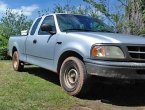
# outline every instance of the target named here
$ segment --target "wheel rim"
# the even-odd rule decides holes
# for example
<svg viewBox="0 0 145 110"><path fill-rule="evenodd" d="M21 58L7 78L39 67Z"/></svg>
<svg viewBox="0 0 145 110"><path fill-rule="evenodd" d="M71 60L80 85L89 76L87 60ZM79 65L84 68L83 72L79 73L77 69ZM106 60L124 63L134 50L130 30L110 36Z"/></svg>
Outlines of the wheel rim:
<svg viewBox="0 0 145 110"><path fill-rule="evenodd" d="M13 60L13 64L14 68L17 68L18 64L18 56L15 54L14 53Z"/></svg>
<svg viewBox="0 0 145 110"><path fill-rule="evenodd" d="M64 79L66 86L70 88L71 89L75 88L79 78L79 74L77 70L73 68L69 70L65 73L64 78Z"/></svg>

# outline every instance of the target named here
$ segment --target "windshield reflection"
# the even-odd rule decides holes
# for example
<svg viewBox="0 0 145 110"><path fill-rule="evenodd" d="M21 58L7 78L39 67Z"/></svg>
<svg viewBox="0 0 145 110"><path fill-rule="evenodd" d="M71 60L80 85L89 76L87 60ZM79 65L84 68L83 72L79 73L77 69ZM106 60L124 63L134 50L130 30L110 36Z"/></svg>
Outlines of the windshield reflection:
<svg viewBox="0 0 145 110"><path fill-rule="evenodd" d="M109 26L102 22L98 19L95 19L88 16L77 15L67 14L57 14L57 18L60 29L63 32L74 32L78 31L87 32L113 32Z"/></svg>

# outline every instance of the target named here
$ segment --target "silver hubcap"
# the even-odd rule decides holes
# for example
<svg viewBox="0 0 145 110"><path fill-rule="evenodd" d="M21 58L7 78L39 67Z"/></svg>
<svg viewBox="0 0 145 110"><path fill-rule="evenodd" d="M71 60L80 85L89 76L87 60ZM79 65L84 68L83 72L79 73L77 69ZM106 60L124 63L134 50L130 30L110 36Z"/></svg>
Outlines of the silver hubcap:
<svg viewBox="0 0 145 110"><path fill-rule="evenodd" d="M69 71L69 72L65 74L64 79L66 80L64 80L67 86L67 87L72 88L74 88L76 83L77 83L79 75L78 77L78 73L77 70L73 69L72 69L70 70Z"/></svg>

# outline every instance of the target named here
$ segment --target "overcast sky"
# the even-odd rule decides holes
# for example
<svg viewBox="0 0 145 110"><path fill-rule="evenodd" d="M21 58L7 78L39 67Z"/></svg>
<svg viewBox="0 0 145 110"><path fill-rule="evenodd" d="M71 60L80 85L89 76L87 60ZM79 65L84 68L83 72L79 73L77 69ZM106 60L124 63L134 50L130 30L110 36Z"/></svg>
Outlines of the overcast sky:
<svg viewBox="0 0 145 110"><path fill-rule="evenodd" d="M22 12L30 18L33 19L37 17L38 15L38 11L45 10L43 9L47 9L50 8L48 9L53 10L54 6L57 4L63 5L67 4L67 1L68 0L4 0L0 0L0 18L2 17L2 13L4 13L7 8L13 9L13 11L17 12L21 12L22 9L24 11ZM72 1L68 3L71 5L79 6L81 4L83 6L84 6L87 4L82 1L84 0L69 0L68 1ZM108 0L108 1L110 8L111 11L115 11L114 8L114 7L118 5L117 4L116 0Z"/></svg>

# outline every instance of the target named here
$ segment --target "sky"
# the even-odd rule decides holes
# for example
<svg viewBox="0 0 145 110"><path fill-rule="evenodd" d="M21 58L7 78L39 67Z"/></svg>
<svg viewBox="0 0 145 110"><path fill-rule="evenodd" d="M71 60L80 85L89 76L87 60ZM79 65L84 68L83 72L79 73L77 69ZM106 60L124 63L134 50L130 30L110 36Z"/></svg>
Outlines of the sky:
<svg viewBox="0 0 145 110"><path fill-rule="evenodd" d="M41 11L49 8L51 13L52 9L53 10L56 4L64 5L67 4L67 1L70 1L68 2L71 5L79 6L81 4L82 6L86 6L87 4L81 0L0 0L0 19L3 15L3 14L7 8L13 9L14 12L21 12L21 10L23 10L23 14L27 16L28 16L28 18L34 19L39 16L38 13L38 11ZM110 2L108 2L110 7L109 7L112 12L117 10L114 9L115 5L116 7L118 3L116 1L118 0L107 0Z"/></svg>

